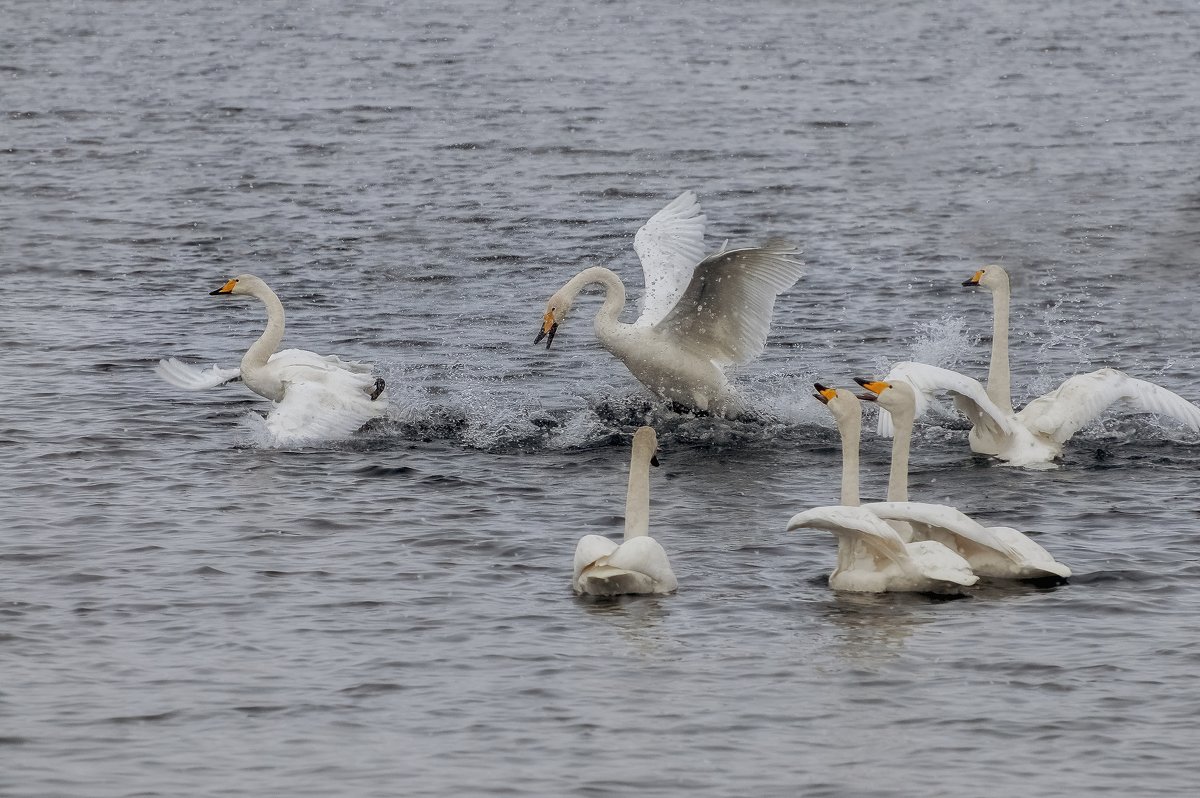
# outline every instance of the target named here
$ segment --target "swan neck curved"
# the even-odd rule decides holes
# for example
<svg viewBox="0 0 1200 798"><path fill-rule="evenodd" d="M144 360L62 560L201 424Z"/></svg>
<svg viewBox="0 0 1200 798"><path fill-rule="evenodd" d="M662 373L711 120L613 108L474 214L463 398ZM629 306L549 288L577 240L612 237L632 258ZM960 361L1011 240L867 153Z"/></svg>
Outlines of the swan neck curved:
<svg viewBox="0 0 1200 798"><path fill-rule="evenodd" d="M838 427L841 438L842 452L841 505L846 506L858 506L860 502L860 475L861 410L856 414L838 420Z"/></svg>
<svg viewBox="0 0 1200 798"><path fill-rule="evenodd" d="M597 266L588 268L578 274L565 285L562 290L569 300L573 301L576 295L588 285L597 284L603 287L605 291L604 301L595 318L595 327L598 334L619 324L618 317L624 307L626 300L626 293L623 283L617 275L609 269Z"/></svg>
<svg viewBox="0 0 1200 798"><path fill-rule="evenodd" d="M993 329L991 358L986 389L989 399L1007 413L1012 414L1009 354L1009 320L1011 292L1006 274L1002 284L993 290Z"/></svg>
<svg viewBox="0 0 1200 798"><path fill-rule="evenodd" d="M256 286L251 293L263 302L267 311L267 325L263 333L251 346L242 359L242 367L243 371L265 366L270 356L276 352L284 334L285 328L285 318L283 306L277 295L266 286Z"/></svg>
<svg viewBox="0 0 1200 798"><path fill-rule="evenodd" d="M888 483L887 498L888 502L908 502L908 468L915 411L906 408L900 411L892 410L894 433L891 454L891 460Z"/></svg>
<svg viewBox="0 0 1200 798"><path fill-rule="evenodd" d="M654 454L635 447L630 462L625 513L625 527L624 540L649 535L649 480L650 458Z"/></svg>

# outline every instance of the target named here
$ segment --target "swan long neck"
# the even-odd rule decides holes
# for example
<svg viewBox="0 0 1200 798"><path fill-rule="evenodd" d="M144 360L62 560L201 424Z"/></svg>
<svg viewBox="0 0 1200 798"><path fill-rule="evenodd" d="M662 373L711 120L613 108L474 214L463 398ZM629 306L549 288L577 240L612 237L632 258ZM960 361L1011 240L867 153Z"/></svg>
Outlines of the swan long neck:
<svg viewBox="0 0 1200 798"><path fill-rule="evenodd" d="M1011 292L1007 274L1004 274L1002 284L992 289L993 303L993 330L991 356L986 391L989 399L1010 415L1013 411L1011 399L1009 354L1009 321Z"/></svg>
<svg viewBox="0 0 1200 798"><path fill-rule="evenodd" d="M285 328L285 318L283 306L277 295L265 285L255 286L251 294L263 301L267 311L267 323L265 331L251 346L242 358L242 370L265 367L270 356L276 352L284 334Z"/></svg>
<svg viewBox="0 0 1200 798"><path fill-rule="evenodd" d="M842 453L841 504L845 506L858 506L860 502L860 475L861 408L857 412L837 419L839 432L841 437Z"/></svg>
<svg viewBox="0 0 1200 798"><path fill-rule="evenodd" d="M893 419L894 431L887 494L887 501L892 502L908 502L908 474L911 439L914 424L915 410L907 408L890 409Z"/></svg>
<svg viewBox="0 0 1200 798"><path fill-rule="evenodd" d="M636 537L649 535L649 475L650 461L654 451L647 451L635 446L631 457L626 502L624 540Z"/></svg>
<svg viewBox="0 0 1200 798"><path fill-rule="evenodd" d="M590 267L579 273L564 285L560 292L565 295L568 301L572 301L582 289L591 284L599 284L605 289L605 297L603 303L596 315L594 324L598 334L619 324L618 317L625 305L626 299L625 287L619 277L612 271L604 267Z"/></svg>

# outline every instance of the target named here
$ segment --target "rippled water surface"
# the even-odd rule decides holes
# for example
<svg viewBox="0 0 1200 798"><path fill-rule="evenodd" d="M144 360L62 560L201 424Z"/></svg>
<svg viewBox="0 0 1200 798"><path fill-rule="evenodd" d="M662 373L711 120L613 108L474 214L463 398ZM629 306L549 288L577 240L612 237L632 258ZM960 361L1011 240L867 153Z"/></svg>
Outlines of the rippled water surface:
<svg viewBox="0 0 1200 798"><path fill-rule="evenodd" d="M925 423L914 441L912 495L1025 529L1076 573L1066 586L985 587L960 600L832 594L833 538L783 532L792 512L836 501L840 457L831 418L809 395L813 380L842 384L910 356L985 375L990 325L988 297L959 286L981 264L1001 262L1014 274L1013 367L1018 402L1050 389L1068 374L1112 364L1200 401L1196 274L1200 237L1200 15L1193 3L718 3L56 2L10 2L0 34L0 261L4 271L0 432L0 794L16 796L850 795L1191 795L1200 778L1199 435L1145 418L1113 417L1082 430L1057 471L1000 468L969 453L962 423ZM739 422L678 416L652 405L578 312L549 351L531 345L546 297L585 265L609 264L639 293L632 233L684 188L700 193L712 247L787 236L803 247L809 274L778 302L767 354L734 377L763 417ZM287 344L376 362L388 380L393 412L350 443L290 451L258 447L244 417L267 404L238 385L192 394L158 381L150 369L160 356L232 366L262 326L261 306L207 294L242 271L266 278L288 307ZM647 420L659 429L663 466L652 474L652 530L673 558L678 594L597 604L569 590L571 551L582 533L620 534L630 431ZM864 439L864 494L883 494L888 442Z"/></svg>

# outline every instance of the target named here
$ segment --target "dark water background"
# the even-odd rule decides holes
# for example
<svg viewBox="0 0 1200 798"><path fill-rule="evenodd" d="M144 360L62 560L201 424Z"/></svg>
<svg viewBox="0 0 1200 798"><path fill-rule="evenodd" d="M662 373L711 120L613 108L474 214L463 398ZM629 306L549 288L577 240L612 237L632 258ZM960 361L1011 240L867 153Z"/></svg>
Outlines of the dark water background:
<svg viewBox="0 0 1200 798"><path fill-rule="evenodd" d="M1077 575L1060 588L987 588L962 601L833 595L824 582L835 560L831 537L783 533L792 512L836 501L839 455L830 417L808 394L813 379L839 384L912 356L985 374L990 303L958 285L983 263L1001 262L1014 274L1014 385L1020 402L1079 371L1113 364L1200 400L1196 254L1200 249L1200 11L1193 2L549 3L7 2L0 28L0 358L0 793L7 796L860 795L1191 795L1200 779L1199 435L1146 419L1112 419L1083 430L1057 472L1010 470L970 456L961 424L924 426L914 446L912 495L1028 530ZM582 313L547 352L530 344L546 297L585 265L611 264L638 293L632 233L683 188L700 192L712 246L790 236L803 247L810 274L779 302L768 352L735 379L767 413L759 423L687 419L649 409L628 372L597 346ZM260 306L206 296L242 271L266 278L289 308L287 344L375 361L389 379L393 417L350 444L285 452L253 446L242 417L266 404L239 386L190 395L154 378L157 357L233 365L263 323ZM675 596L589 604L570 595L570 553L583 533L620 534L629 431L648 418L659 428L664 466L652 478L652 530L670 554L681 587ZM882 495L888 444L864 439L864 494Z"/></svg>

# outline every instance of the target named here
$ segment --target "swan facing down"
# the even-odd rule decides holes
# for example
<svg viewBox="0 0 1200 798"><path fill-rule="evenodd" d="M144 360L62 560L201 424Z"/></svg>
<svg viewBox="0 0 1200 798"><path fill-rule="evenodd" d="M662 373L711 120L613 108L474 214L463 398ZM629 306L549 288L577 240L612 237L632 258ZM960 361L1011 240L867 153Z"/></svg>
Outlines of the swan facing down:
<svg viewBox="0 0 1200 798"><path fill-rule="evenodd" d="M942 543L966 559L974 573L982 577L1001 579L1035 579L1049 577L1068 578L1071 574L1070 569L1057 561L1042 547L1019 531L1009 527L984 527L952 506L908 501L908 473L910 446L918 394L904 382L893 383L854 378L867 392L862 398L876 403L891 415L895 428L888 485L888 502L863 505L889 523L906 540L932 540Z"/></svg>
<svg viewBox="0 0 1200 798"><path fill-rule="evenodd" d="M986 266L964 282L963 286L984 288L993 294L993 339L986 387L973 379L956 372L916 362L899 362L883 379L888 383L907 382L918 394L917 413L919 417L938 392L951 392L955 405L973 424L968 438L972 451L997 457L1013 466L1052 467L1053 461L1061 457L1063 446L1078 430L1100 417L1109 408L1120 403L1132 413L1146 413L1175 419L1194 431L1200 431L1200 407L1163 387L1109 368L1071 377L1053 391L1028 403L1020 412L1014 412L1010 390L1009 337L1010 280L1006 271L998 266ZM881 435L891 435L891 424L887 414L881 413L878 430Z"/></svg>
<svg viewBox="0 0 1200 798"><path fill-rule="evenodd" d="M859 449L861 433L861 406L853 394L816 384L816 398L825 403L837 421L843 451L841 505L814 508L794 515L786 526L788 531L804 528L825 530L835 535L838 542L837 565L829 578L830 588L850 592L955 592L973 584L979 579L960 555L937 541L907 542L885 521L867 507L859 506Z"/></svg>
<svg viewBox="0 0 1200 798"><path fill-rule="evenodd" d="M612 596L626 594L668 593L677 589L677 582L663 547L649 535L649 466L656 465L657 437L653 427L640 427L634 435L627 492L624 539L620 545L601 535L586 535L578 542L574 556L572 586L577 593L596 596Z"/></svg>
<svg viewBox="0 0 1200 798"><path fill-rule="evenodd" d="M372 366L298 349L276 351L283 337L285 327L283 306L275 293L259 278L252 275L241 275L228 281L210 295L250 295L262 301L267 309L267 328L244 355L238 369L214 367L202 371L172 358L160 360L155 371L170 384L189 390L206 389L239 379L252 391L276 403L264 422L273 445L294 445L345 438L385 411L388 404L379 397L384 388L384 379L372 376Z"/></svg>
<svg viewBox="0 0 1200 798"><path fill-rule="evenodd" d="M803 265L794 258L796 247L774 240L762 247L730 250L725 248L703 257L705 218L694 193L686 191L658 212L636 234L633 245L642 265L646 285L640 317L631 325L617 320L627 300L624 284L612 270L597 266L581 271L550 298L534 344L546 339L548 349L568 317L576 296L588 285L599 285L605 292L604 302L594 318L594 330L601 345L621 360L643 385L662 399L688 408L734 417L745 408L723 372L726 366L750 362L764 350L775 298L802 277Z"/></svg>

